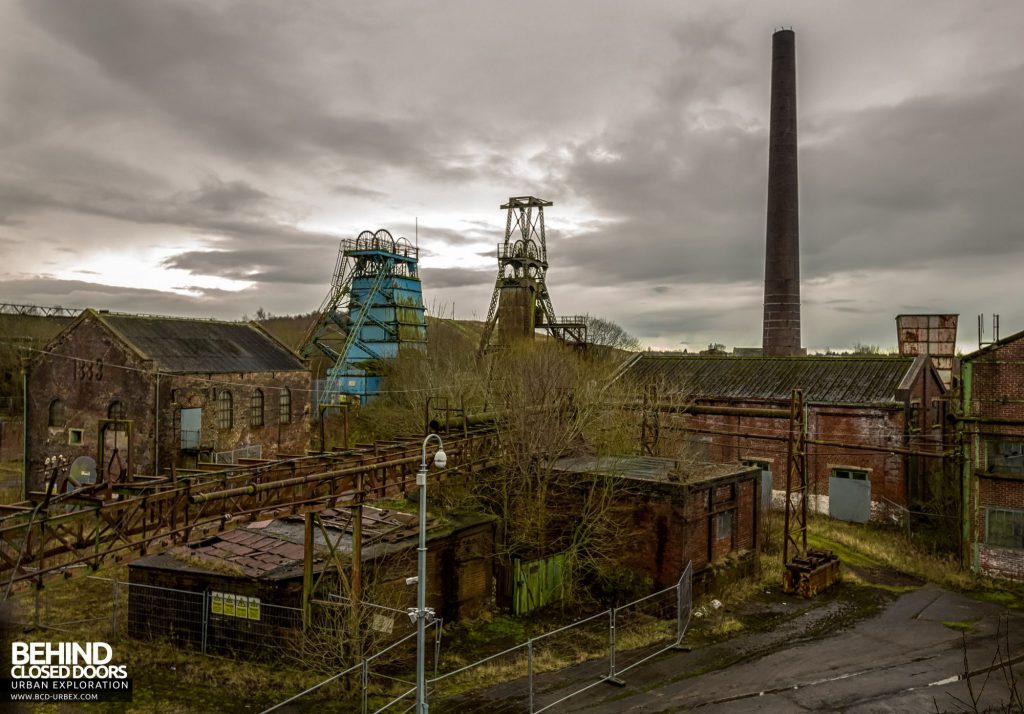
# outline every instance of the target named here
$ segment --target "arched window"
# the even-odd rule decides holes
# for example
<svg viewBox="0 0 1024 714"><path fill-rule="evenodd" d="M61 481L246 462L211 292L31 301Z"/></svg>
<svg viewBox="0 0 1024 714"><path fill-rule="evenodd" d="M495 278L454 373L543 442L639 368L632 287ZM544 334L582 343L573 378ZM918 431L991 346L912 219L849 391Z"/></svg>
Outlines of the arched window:
<svg viewBox="0 0 1024 714"><path fill-rule="evenodd" d="M291 421L291 397L290 390L286 387L281 389L279 406L280 410L279 415L279 423L284 424L289 424Z"/></svg>
<svg viewBox="0 0 1024 714"><path fill-rule="evenodd" d="M233 425L233 405L231 392L227 390L221 390L218 395L217 402L218 429L230 429Z"/></svg>
<svg viewBox="0 0 1024 714"><path fill-rule="evenodd" d="M256 389L252 394L250 400L250 426L256 427L264 425L264 396L262 390Z"/></svg>
<svg viewBox="0 0 1024 714"><path fill-rule="evenodd" d="M110 403L108 407L107 414L108 419L122 421L127 419L127 414L125 406L123 402L119 400L115 400ZM110 428L112 428L118 431L124 431L127 427L123 424L117 424Z"/></svg>
<svg viewBox="0 0 1024 714"><path fill-rule="evenodd" d="M113 419L122 420L126 419L126 409L124 403L119 400L112 401L108 407L107 415L109 419Z"/></svg>
<svg viewBox="0 0 1024 714"><path fill-rule="evenodd" d="M50 402L48 412L48 427L63 427L65 424L65 402L59 398L55 398Z"/></svg>

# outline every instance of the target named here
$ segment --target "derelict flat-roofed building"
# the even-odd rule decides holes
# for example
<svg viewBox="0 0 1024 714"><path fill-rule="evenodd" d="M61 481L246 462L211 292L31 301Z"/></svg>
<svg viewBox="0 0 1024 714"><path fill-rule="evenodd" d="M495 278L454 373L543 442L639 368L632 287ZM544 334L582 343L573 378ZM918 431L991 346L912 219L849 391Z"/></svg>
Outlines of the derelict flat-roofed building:
<svg viewBox="0 0 1024 714"><path fill-rule="evenodd" d="M589 475L609 476L622 479L628 484L618 487L613 505L614 519L622 530L613 556L617 565L649 577L657 589L674 586L690 562L697 582L706 581L709 566L731 556L738 557L757 550L761 536L761 514L769 504L770 492L761 485L762 473L759 468L737 462L712 464L702 463L681 463L675 459L650 457L607 457L584 456L561 458L553 464L553 470L583 478Z"/></svg>
<svg viewBox="0 0 1024 714"><path fill-rule="evenodd" d="M305 364L294 352L254 323L112 313L87 309L57 335L27 367L25 440L26 488L42 489L47 458L68 464L80 456L94 459L99 480L124 481L140 474L159 475L174 465L187 468L201 461L234 462L240 455L257 457L304 453L308 440L310 376Z"/></svg>

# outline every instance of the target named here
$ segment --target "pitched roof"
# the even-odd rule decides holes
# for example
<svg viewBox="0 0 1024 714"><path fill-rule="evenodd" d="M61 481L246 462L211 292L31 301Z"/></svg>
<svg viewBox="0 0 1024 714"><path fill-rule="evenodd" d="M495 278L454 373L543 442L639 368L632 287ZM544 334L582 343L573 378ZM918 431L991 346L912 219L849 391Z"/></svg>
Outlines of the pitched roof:
<svg viewBox="0 0 1024 714"><path fill-rule="evenodd" d="M128 314L87 311L146 359L153 360L160 371L172 373L217 373L240 372L296 371L306 369L300 358L285 346L256 326L248 323Z"/></svg>
<svg viewBox="0 0 1024 714"><path fill-rule="evenodd" d="M707 356L642 353L623 369L619 379L642 384L659 383L666 392L698 399L724 399L766 401L788 401L794 388L802 388L806 402L848 404L872 404L900 402L899 392L908 388L917 371L927 364L927 358L906 356L884 357L844 357L840 356L768 357Z"/></svg>
<svg viewBox="0 0 1024 714"><path fill-rule="evenodd" d="M969 354L965 355L960 358L961 362L972 361L979 357L984 356L1002 347L1024 338L1024 331L1020 331L1001 339L990 343Z"/></svg>

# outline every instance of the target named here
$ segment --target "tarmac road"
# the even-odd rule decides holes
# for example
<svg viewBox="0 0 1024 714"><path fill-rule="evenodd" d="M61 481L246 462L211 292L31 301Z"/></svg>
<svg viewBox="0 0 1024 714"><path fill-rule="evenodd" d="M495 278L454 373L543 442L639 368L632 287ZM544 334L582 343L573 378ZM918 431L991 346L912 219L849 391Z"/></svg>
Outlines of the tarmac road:
<svg viewBox="0 0 1024 714"><path fill-rule="evenodd" d="M980 602L931 584L898 597L875 615L835 634L801 635L827 622L829 607L809 609L792 622L772 632L740 636L720 645L664 655L627 673L624 688L601 684L549 710L599 713L700 711L736 714L743 712L844 712L852 714L898 712L1023 711L1005 706L1011 701L1009 677L1016 677L1018 695L1024 699L1024 616L991 603ZM526 711L526 702L498 686L465 702L438 702L437 711ZM583 664L573 676L572 669L538 679L537 707L552 701L600 671ZM723 647L738 655L736 664L693 676L721 659ZM965 632L946 626L943 622L970 623L970 631ZM748 645L752 654L744 660L743 651Z"/></svg>

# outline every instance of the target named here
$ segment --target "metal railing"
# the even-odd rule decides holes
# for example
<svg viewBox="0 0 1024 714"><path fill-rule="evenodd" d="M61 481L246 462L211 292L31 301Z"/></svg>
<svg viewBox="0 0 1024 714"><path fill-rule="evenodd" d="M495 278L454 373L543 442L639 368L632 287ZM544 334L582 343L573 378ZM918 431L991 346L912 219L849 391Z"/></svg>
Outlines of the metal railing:
<svg viewBox="0 0 1024 714"><path fill-rule="evenodd" d="M443 672L446 657L451 663L458 653L442 652L441 619L433 621L433 647L428 647L427 687L433 701L471 699L472 690L503 683L503 700L521 702L523 711L533 714L550 710L604 682L620 683L622 675L680 644L688 630L692 608L692 567L689 563L676 585L526 640L478 660ZM247 604L244 618L238 609L231 615L213 592L195 592L92 576L83 580L89 608L72 608L51 588L24 590L12 598L16 622L81 637L102 636L116 642L124 638L165 640L194 648L200 653L255 660L292 659L303 662L304 644L310 637L323 639L329 632L303 632L301 609L267 603ZM336 683L343 685L342 697L359 704L360 713L410 711L415 705L415 683L407 672L416 648L416 631L401 634L406 611L363 602L372 623L375 615L394 624L393 640L378 639L376 652L266 710L273 711ZM580 661L568 675L541 681L543 672L554 672L567 661ZM76 602L82 602L82 592L76 590Z"/></svg>
<svg viewBox="0 0 1024 714"><path fill-rule="evenodd" d="M488 680L488 670L500 671L505 675L517 673L519 678L503 691L503 699L521 699L526 712L533 714L549 710L605 682L621 683L621 675L680 644L688 629L692 608L692 562L675 585L621 606L601 612L428 680L434 698L445 699L473 683ZM603 640L604 644L596 649L598 656L580 670L580 682L565 687L545 689L537 683L537 675L546 669L545 661L556 661L548 652L592 650L593 643ZM594 669L594 663L607 660L607 669L603 675ZM497 677L490 676L492 684Z"/></svg>

